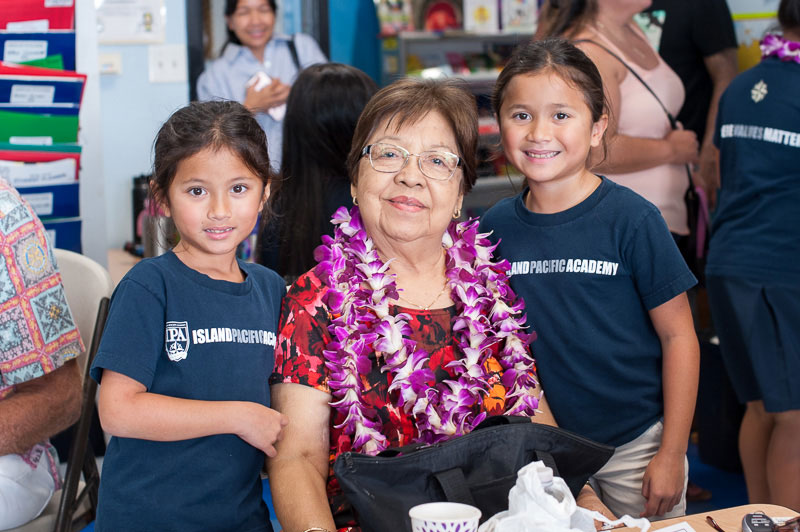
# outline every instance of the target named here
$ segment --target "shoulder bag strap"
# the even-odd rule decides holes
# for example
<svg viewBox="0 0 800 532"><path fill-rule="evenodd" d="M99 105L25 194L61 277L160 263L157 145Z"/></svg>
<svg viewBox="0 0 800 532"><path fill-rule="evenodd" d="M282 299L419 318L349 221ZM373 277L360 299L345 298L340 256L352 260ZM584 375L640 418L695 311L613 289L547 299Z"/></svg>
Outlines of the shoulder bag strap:
<svg viewBox="0 0 800 532"><path fill-rule="evenodd" d="M604 45L590 39L581 39L573 41L574 44L581 43L590 43L606 51L610 55L616 59L637 79L656 100L666 115L671 125L672 129L677 129L677 122L673 115L668 111L663 103L656 93L652 89L634 69L617 54Z"/></svg>
<svg viewBox="0 0 800 532"><path fill-rule="evenodd" d="M291 39L287 42L292 59L295 66L298 71L301 69L299 61L298 54L295 42L295 35L292 35Z"/></svg>
<svg viewBox="0 0 800 532"><path fill-rule="evenodd" d="M461 468L457 467L449 470L433 473L439 483L445 495L447 501L454 502L476 506L476 502L471 493Z"/></svg>
<svg viewBox="0 0 800 532"><path fill-rule="evenodd" d="M667 109L659 97L653 90L635 70L617 54L602 44L590 39L581 39L573 41L573 44L582 43L590 43L604 50L613 57L617 59L646 89L653 96L667 116L670 125L673 130L678 129L678 124L676 119ZM688 164L685 165L689 182L689 188L693 190L693 184L689 167Z"/></svg>

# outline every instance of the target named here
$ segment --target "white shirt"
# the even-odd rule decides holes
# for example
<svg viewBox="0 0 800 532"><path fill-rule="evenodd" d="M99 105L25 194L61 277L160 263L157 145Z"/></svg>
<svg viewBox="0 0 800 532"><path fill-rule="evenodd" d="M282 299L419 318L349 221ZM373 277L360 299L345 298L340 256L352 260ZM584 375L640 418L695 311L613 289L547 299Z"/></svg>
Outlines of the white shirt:
<svg viewBox="0 0 800 532"><path fill-rule="evenodd" d="M295 65L289 47L290 36L276 34L268 42L264 51L264 61L260 62L248 48L231 43L226 46L221 56L207 64L206 68L197 81L198 99L202 101L217 99L232 100L244 103L247 83L259 70L265 73L271 78L278 79L284 84L292 85L299 71ZM256 118L267 135L269 155L273 170L279 170L281 162L283 123L276 120L267 113L257 113ZM293 37L301 70L315 63L328 62L326 58L313 38L305 34L299 33Z"/></svg>

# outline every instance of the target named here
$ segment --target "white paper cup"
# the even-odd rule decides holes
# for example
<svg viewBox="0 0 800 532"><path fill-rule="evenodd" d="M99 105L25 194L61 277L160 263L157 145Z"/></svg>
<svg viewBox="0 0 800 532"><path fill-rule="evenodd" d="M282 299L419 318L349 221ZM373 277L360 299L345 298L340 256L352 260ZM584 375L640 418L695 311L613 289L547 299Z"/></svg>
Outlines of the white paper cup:
<svg viewBox="0 0 800 532"><path fill-rule="evenodd" d="M434 502L415 506L408 511L411 519L413 532L477 532L481 515L481 511L471 505L447 502Z"/></svg>

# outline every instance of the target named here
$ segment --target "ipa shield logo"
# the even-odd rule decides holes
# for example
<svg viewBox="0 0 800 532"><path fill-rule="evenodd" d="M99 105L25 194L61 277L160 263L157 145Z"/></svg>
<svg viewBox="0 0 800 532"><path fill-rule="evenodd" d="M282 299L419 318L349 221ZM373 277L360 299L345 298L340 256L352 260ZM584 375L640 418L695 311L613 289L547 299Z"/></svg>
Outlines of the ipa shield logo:
<svg viewBox="0 0 800 532"><path fill-rule="evenodd" d="M169 321L166 323L165 336L165 348L170 361L177 362L186 359L188 352L189 345L188 322Z"/></svg>

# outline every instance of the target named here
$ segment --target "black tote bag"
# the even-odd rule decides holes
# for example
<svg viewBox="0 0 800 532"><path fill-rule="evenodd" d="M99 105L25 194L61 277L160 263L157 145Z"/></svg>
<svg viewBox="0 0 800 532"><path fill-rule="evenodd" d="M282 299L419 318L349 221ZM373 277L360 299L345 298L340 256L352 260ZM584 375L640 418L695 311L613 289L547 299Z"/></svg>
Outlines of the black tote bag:
<svg viewBox="0 0 800 532"><path fill-rule="evenodd" d="M375 456L349 452L339 455L334 465L334 472L345 495L354 508L363 532L408 532L411 528L408 510L418 504L441 501L460 502L478 507L482 513L481 522L508 508L508 492L516 482L518 470L532 461L541 460L566 481L573 495L577 495L590 476L602 467L615 451L613 447L601 444L562 429L531 422L529 417L493 416L488 418L472 432L445 442L428 446L417 444L389 449Z"/></svg>

